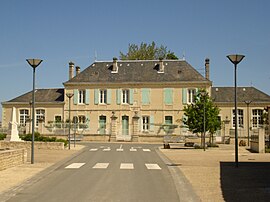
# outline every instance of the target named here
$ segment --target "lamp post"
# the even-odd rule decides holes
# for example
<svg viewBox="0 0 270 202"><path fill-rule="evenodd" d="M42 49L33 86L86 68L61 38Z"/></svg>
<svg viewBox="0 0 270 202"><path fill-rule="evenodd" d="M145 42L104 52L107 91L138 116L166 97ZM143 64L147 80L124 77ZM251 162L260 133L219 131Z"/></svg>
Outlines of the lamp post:
<svg viewBox="0 0 270 202"><path fill-rule="evenodd" d="M237 64L240 63L245 56L243 55L233 54L235 55L228 55L227 57L234 65L234 81L235 87L234 91L235 91L234 97L235 111L235 166L238 167L238 121L237 114L238 116L237 103Z"/></svg>
<svg viewBox="0 0 270 202"><path fill-rule="evenodd" d="M34 164L34 138L35 122L35 72L36 68L40 65L43 60L39 59L26 59L26 60L28 63L33 69L33 83L32 100L32 140L31 157L31 164Z"/></svg>
<svg viewBox="0 0 270 202"><path fill-rule="evenodd" d="M68 137L69 147L69 151L70 149L70 140L71 126L70 111L71 106L71 102L70 101L74 94L72 93L66 93L67 98L68 96L69 102L69 132Z"/></svg>
<svg viewBox="0 0 270 202"><path fill-rule="evenodd" d="M205 144L206 130L206 119L205 106L206 92L207 91L203 91L202 90L201 95L203 98L203 148L205 152Z"/></svg>
<svg viewBox="0 0 270 202"><path fill-rule="evenodd" d="M252 101L250 100L245 100L247 101L243 101L246 103L247 107L247 117L248 123L247 121L248 131L248 147L249 145L250 141L249 143L250 137L250 122L249 118L250 120L249 116L249 112L250 114L249 109L249 105L250 105Z"/></svg>

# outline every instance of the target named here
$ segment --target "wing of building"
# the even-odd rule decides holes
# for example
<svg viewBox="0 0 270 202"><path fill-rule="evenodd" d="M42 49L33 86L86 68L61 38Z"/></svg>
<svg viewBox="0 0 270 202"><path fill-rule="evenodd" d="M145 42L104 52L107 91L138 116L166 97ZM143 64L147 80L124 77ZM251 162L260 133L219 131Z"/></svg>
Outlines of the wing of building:
<svg viewBox="0 0 270 202"><path fill-rule="evenodd" d="M221 120L229 120L229 128L233 129L234 125L233 116L233 88L219 87L212 87L212 83L209 78L209 59L205 59L205 75L202 75L185 60L148 60L119 61L115 59L111 61L95 62L81 72L79 67L75 67L74 63L69 62L69 80L63 83L64 89L40 89L36 91L36 122L37 130L46 135L67 135L64 125L58 123L69 121L69 111L74 124L74 131L83 135L85 140L97 140L114 141L118 140L135 141L163 141L163 137L165 133L161 126L164 124L170 124L181 125L181 121L183 116L183 109L186 105L194 102L194 97L199 88L205 88L213 97L215 102L221 109L220 116ZM270 97L264 93L254 88L247 87L245 88L239 88L239 98L242 96L254 99L241 99L247 102L240 103L239 110L239 114L242 114L243 122L243 130L246 130L247 113L253 121L251 127L259 127L260 123L260 115L265 106L270 105ZM30 121L27 125L31 113L30 106L31 96L30 92L2 104L3 108L3 126L7 127L11 114L12 107L16 107L22 131L27 132L30 127ZM173 132L178 135L192 135L186 128L178 127ZM73 97L68 99L67 94ZM248 109L246 104L249 100Z"/></svg>

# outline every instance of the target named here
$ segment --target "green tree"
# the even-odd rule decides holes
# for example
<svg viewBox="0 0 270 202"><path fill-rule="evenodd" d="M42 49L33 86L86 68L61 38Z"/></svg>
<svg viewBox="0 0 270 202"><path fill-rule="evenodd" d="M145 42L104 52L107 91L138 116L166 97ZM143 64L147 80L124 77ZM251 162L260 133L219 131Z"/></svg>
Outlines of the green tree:
<svg viewBox="0 0 270 202"><path fill-rule="evenodd" d="M184 112L185 118L183 119L183 123L188 127L190 132L196 133L200 133L202 138L202 135L204 131L204 108L205 110L205 132L208 132L210 135L210 143L213 143L213 134L218 130L221 128L221 122L218 116L220 111L220 109L216 106L214 104L212 100L204 89L200 89L195 98L195 102L191 104L184 107ZM201 144L202 146L202 141Z"/></svg>
<svg viewBox="0 0 270 202"><path fill-rule="evenodd" d="M120 59L123 60L149 60L168 59L178 59L174 52L168 51L166 46L160 45L162 46L157 46L154 41L150 44L144 43L143 42L139 45L135 44L129 44L128 51L126 54L122 52L120 52Z"/></svg>

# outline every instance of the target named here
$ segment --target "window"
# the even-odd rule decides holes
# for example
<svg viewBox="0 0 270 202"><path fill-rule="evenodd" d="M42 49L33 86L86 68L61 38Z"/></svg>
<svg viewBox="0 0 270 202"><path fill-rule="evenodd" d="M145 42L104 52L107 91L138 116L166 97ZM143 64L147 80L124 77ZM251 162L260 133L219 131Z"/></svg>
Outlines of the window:
<svg viewBox="0 0 270 202"><path fill-rule="evenodd" d="M129 90L125 89L123 89L122 92L122 103L124 104L128 104L129 102Z"/></svg>
<svg viewBox="0 0 270 202"><path fill-rule="evenodd" d="M36 112L36 126L38 126L39 122L45 122L45 110L43 109L37 109Z"/></svg>
<svg viewBox="0 0 270 202"><path fill-rule="evenodd" d="M148 116L142 116L142 131L145 132L149 131L150 127L150 117Z"/></svg>
<svg viewBox="0 0 270 202"><path fill-rule="evenodd" d="M85 94L86 96L86 91L84 90L80 90L79 89L78 94L79 92L78 97L79 95L78 99L78 103L81 104L85 104L85 96L86 98Z"/></svg>
<svg viewBox="0 0 270 202"><path fill-rule="evenodd" d="M259 128L263 123L262 114L263 116L263 110L259 109L253 109L252 112L252 127L255 128Z"/></svg>
<svg viewBox="0 0 270 202"><path fill-rule="evenodd" d="M238 118L238 127L243 128L244 126L243 125L243 121L244 113L242 109L238 109L238 116L237 114ZM235 127L235 110L233 110L233 127Z"/></svg>
<svg viewBox="0 0 270 202"><path fill-rule="evenodd" d="M74 116L73 118L74 128L80 129L85 128L86 121L86 117L84 115L80 115L78 116Z"/></svg>
<svg viewBox="0 0 270 202"><path fill-rule="evenodd" d="M61 121L61 116L56 115L54 119L54 120L56 123L60 123Z"/></svg>
<svg viewBox="0 0 270 202"><path fill-rule="evenodd" d="M196 94L196 90L194 89L187 89L187 103L189 103L190 104L195 102Z"/></svg>
<svg viewBox="0 0 270 202"><path fill-rule="evenodd" d="M165 116L165 124L172 124L173 123L172 118L172 116Z"/></svg>
<svg viewBox="0 0 270 202"><path fill-rule="evenodd" d="M20 110L20 125L22 126L26 126L26 122L28 121L29 117L29 110L25 109L21 109L23 110Z"/></svg>
<svg viewBox="0 0 270 202"><path fill-rule="evenodd" d="M99 103L104 104L108 103L107 102L107 90L103 90L105 89L101 90L100 89L99 96Z"/></svg>

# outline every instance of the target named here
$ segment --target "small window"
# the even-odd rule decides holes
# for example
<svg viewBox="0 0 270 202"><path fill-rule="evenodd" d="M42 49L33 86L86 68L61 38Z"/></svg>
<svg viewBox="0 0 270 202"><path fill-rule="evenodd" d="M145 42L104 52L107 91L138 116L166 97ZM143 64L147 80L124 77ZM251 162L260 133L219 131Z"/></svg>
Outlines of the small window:
<svg viewBox="0 0 270 202"><path fill-rule="evenodd" d="M106 104L107 102L107 90L101 89L103 90L100 90L99 94L99 98L100 104Z"/></svg>
<svg viewBox="0 0 270 202"><path fill-rule="evenodd" d="M57 115L56 115L54 119L55 123L60 123L62 121L62 117Z"/></svg>
<svg viewBox="0 0 270 202"><path fill-rule="evenodd" d="M78 93L79 97L78 95L78 103L81 104L85 104L86 91L84 90L79 90Z"/></svg>
<svg viewBox="0 0 270 202"><path fill-rule="evenodd" d="M124 104L128 104L129 102L129 90L127 89L123 89L122 92L122 103Z"/></svg>
<svg viewBox="0 0 270 202"><path fill-rule="evenodd" d="M145 132L149 131L150 129L150 117L148 116L143 116L142 119L142 131Z"/></svg>
<svg viewBox="0 0 270 202"><path fill-rule="evenodd" d="M194 103L195 102L196 94L196 89L187 89L187 100L188 104Z"/></svg>

